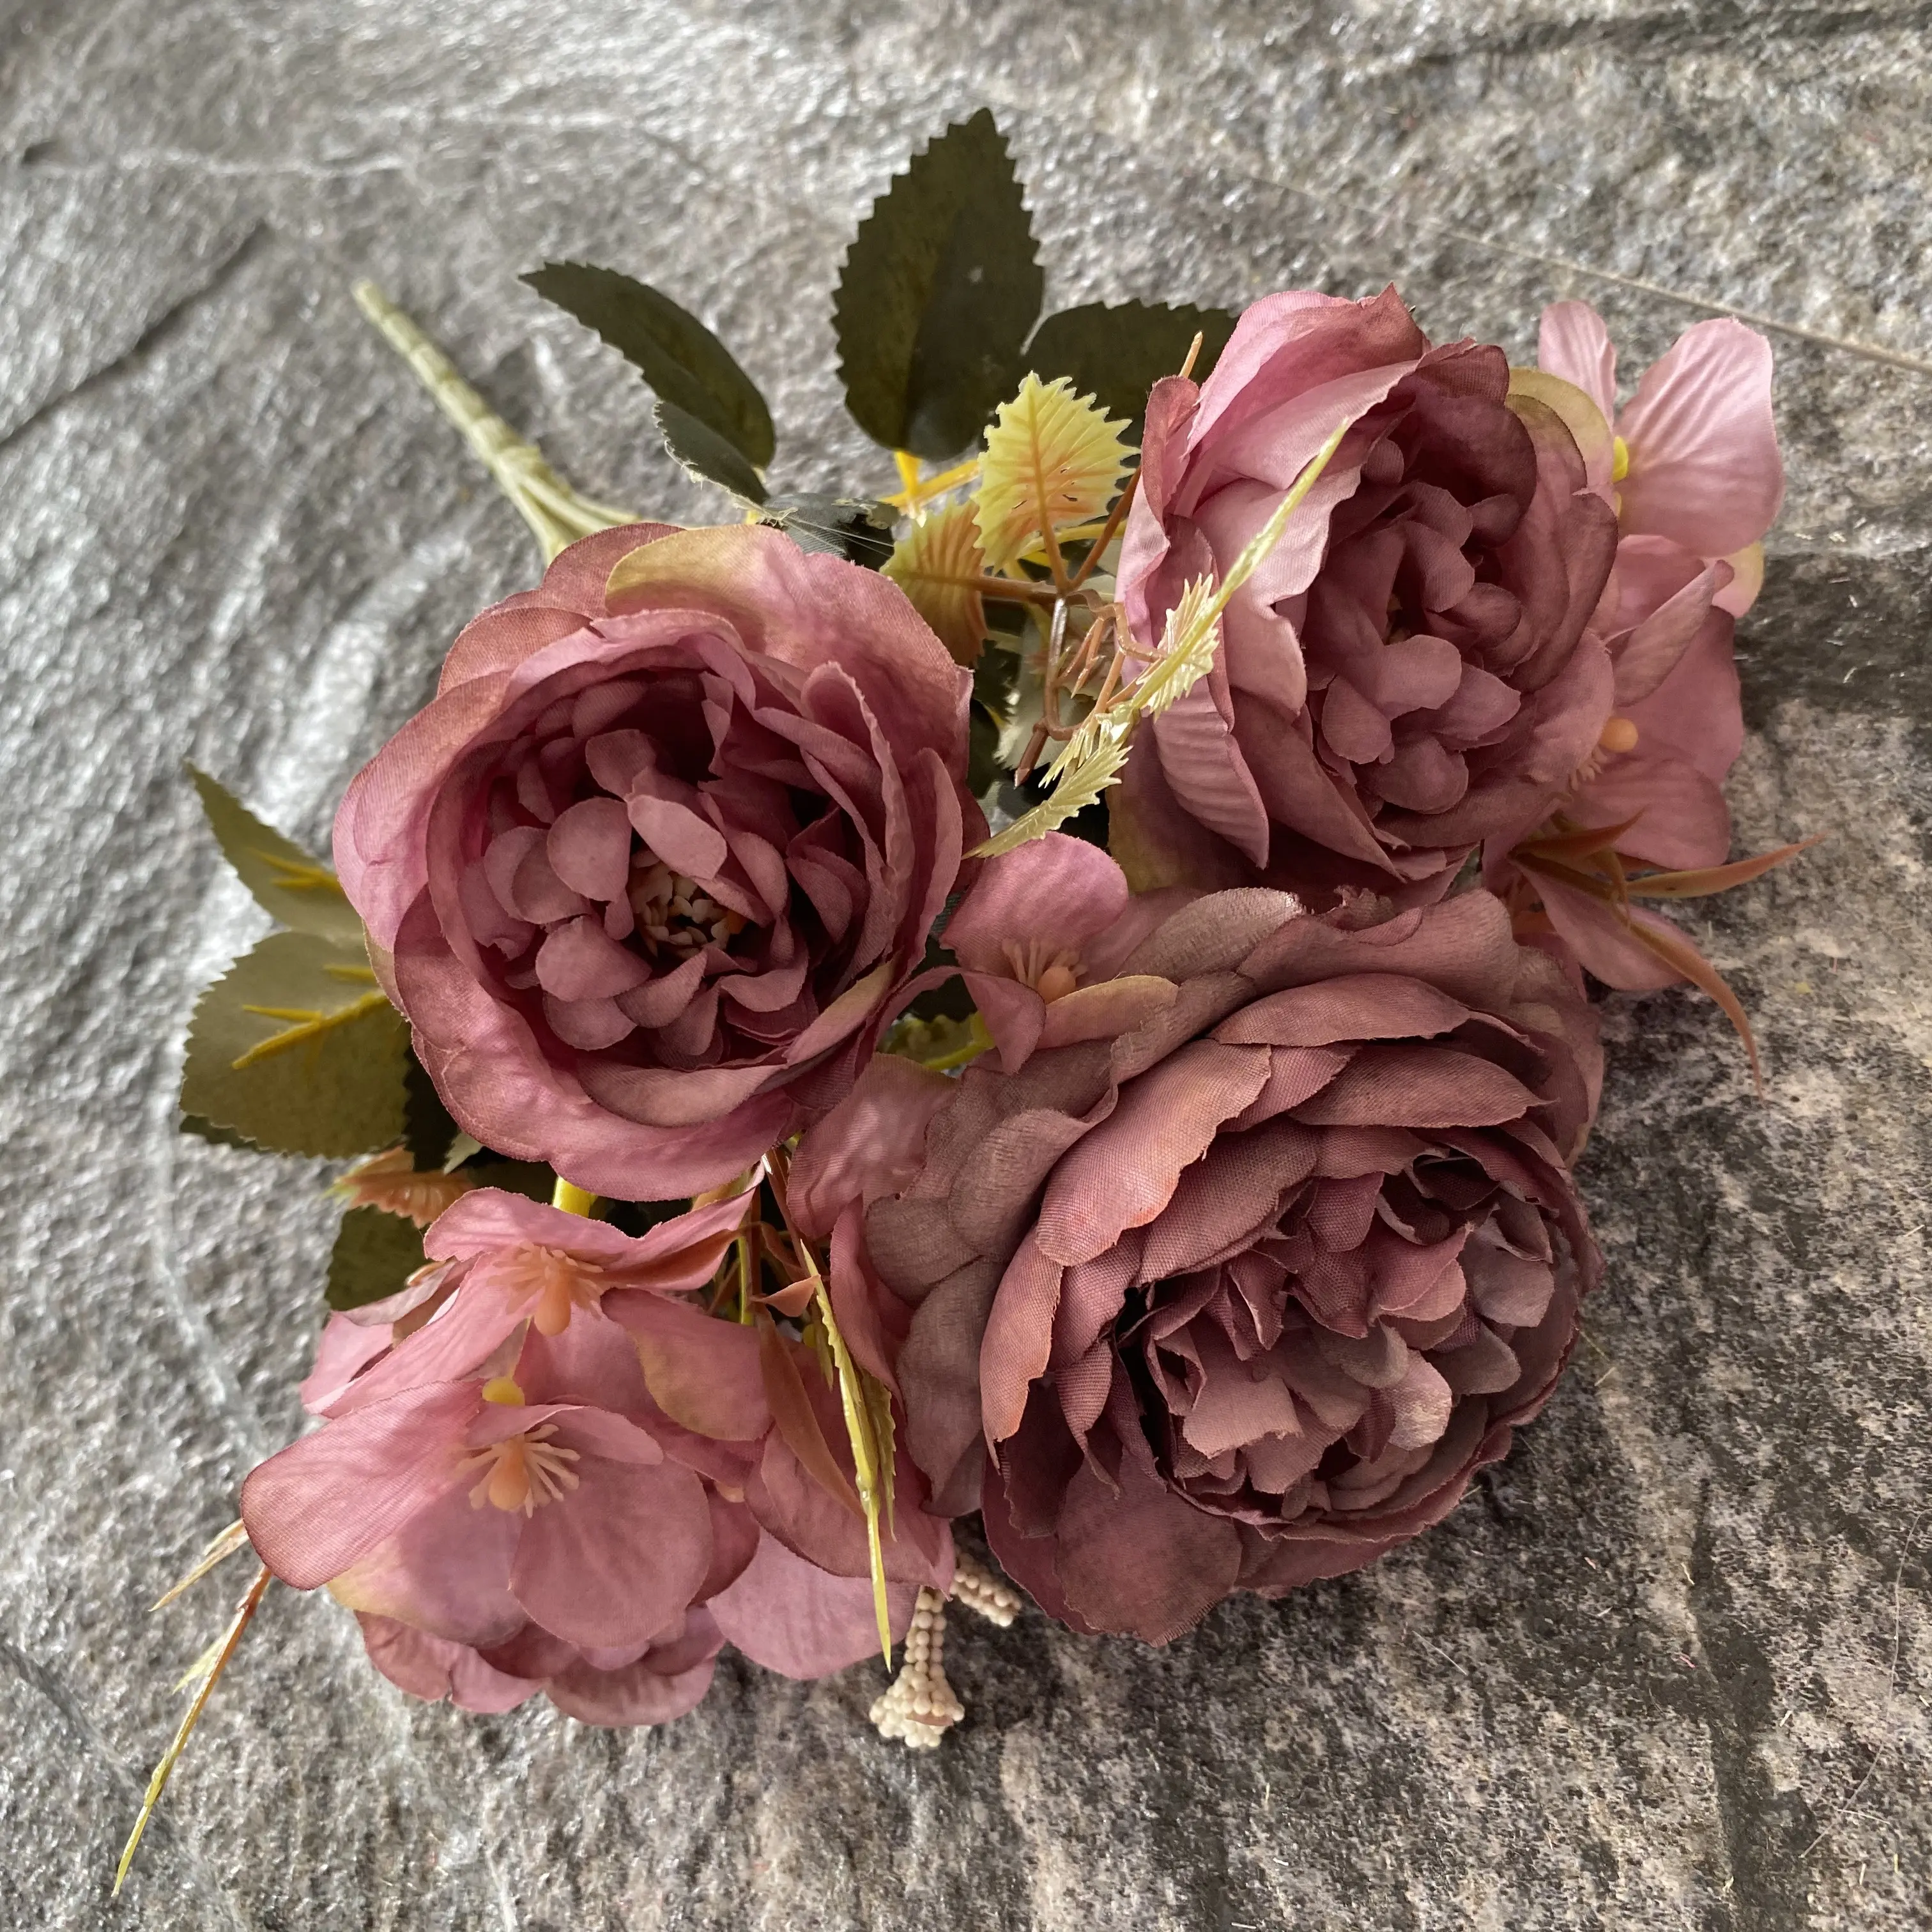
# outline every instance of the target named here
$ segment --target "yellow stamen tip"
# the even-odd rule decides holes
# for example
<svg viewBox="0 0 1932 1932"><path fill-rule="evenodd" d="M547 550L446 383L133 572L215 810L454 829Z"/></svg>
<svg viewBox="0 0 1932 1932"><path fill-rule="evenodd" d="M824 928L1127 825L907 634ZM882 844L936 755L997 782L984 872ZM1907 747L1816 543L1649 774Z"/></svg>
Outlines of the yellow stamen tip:
<svg viewBox="0 0 1932 1932"><path fill-rule="evenodd" d="M1613 716L1606 722L1600 734L1599 746L1607 752L1622 754L1634 750L1640 740L1640 730L1633 720L1622 716Z"/></svg>
<svg viewBox="0 0 1932 1932"><path fill-rule="evenodd" d="M1612 483L1620 483L1628 476L1630 464L1630 453L1625 440L1620 436L1613 436L1612 480Z"/></svg>
<svg viewBox="0 0 1932 1932"><path fill-rule="evenodd" d="M482 1400L498 1405L520 1406L525 1406L525 1396L519 1384L512 1377L503 1376L493 1378L485 1382L482 1390Z"/></svg>

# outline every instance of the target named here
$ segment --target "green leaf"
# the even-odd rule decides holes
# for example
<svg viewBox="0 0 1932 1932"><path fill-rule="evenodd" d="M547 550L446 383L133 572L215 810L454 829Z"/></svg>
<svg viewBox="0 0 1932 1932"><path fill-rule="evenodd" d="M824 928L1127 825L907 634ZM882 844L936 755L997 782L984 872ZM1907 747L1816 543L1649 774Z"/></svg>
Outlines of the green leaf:
<svg viewBox="0 0 1932 1932"><path fill-rule="evenodd" d="M421 1232L409 1218L372 1207L360 1207L346 1210L331 1255L326 1293L326 1305L338 1312L363 1306L399 1292L425 1259Z"/></svg>
<svg viewBox="0 0 1932 1932"><path fill-rule="evenodd" d="M442 1172L460 1128L445 1107L430 1078L412 1051L406 1059L404 1077L405 1093L403 1139L410 1154L412 1166L419 1172Z"/></svg>
<svg viewBox="0 0 1932 1932"><path fill-rule="evenodd" d="M548 1204L551 1202L556 1179L554 1172L546 1164L512 1160L487 1150L461 1169L478 1186L490 1187L517 1193Z"/></svg>
<svg viewBox="0 0 1932 1932"><path fill-rule="evenodd" d="M190 1024L181 1100L184 1112L274 1151L339 1158L382 1150L403 1137L409 1030L378 987L362 950L338 946L308 932L271 934L202 994Z"/></svg>
<svg viewBox="0 0 1932 1932"><path fill-rule="evenodd" d="M662 398L654 405L653 418L670 454L692 475L724 488L741 501L754 507L764 502L766 492L761 477L737 448L700 418Z"/></svg>
<svg viewBox="0 0 1932 1932"><path fill-rule="evenodd" d="M835 327L848 408L862 429L880 445L939 461L973 442L997 405L1012 392L1024 367L1021 350L1038 314L1045 286L1028 214L1006 144L984 108L930 142L874 204L846 256L835 302Z"/></svg>
<svg viewBox="0 0 1932 1932"><path fill-rule="evenodd" d="M968 788L976 798L982 799L998 784L1006 772L998 757L1002 727L1000 720L976 700L970 707L969 722L969 746Z"/></svg>
<svg viewBox="0 0 1932 1932"><path fill-rule="evenodd" d="M881 568L893 552L892 528L898 515L891 506L874 500L842 497L827 493L805 493L766 500L760 522L784 530L802 550L844 556L848 560L874 569Z"/></svg>
<svg viewBox="0 0 1932 1932"><path fill-rule="evenodd" d="M218 1127L198 1116L182 1113L177 1121L178 1130L202 1139L212 1144L244 1150L258 1152L264 1150L245 1136L225 1128Z"/></svg>
<svg viewBox="0 0 1932 1932"><path fill-rule="evenodd" d="M1178 373L1196 332L1204 339L1191 374L1199 382L1211 370L1234 327L1236 317L1222 310L1130 302L1118 305L1086 304L1051 315L1041 322L1026 350L1026 364L1042 378L1069 377L1076 393L1092 394L1108 414L1129 420L1130 436L1138 436L1150 388L1160 378Z"/></svg>
<svg viewBox="0 0 1932 1932"><path fill-rule="evenodd" d="M616 271L577 262L549 262L521 278L539 295L568 312L631 361L665 404L700 422L758 471L769 466L775 451L775 435L768 408L756 386L712 332L688 311L662 293Z"/></svg>
<svg viewBox="0 0 1932 1932"><path fill-rule="evenodd" d="M361 951L364 943L363 926L332 871L296 844L258 820L217 781L190 764L185 766L196 788L208 822L227 860L256 901L282 924Z"/></svg>

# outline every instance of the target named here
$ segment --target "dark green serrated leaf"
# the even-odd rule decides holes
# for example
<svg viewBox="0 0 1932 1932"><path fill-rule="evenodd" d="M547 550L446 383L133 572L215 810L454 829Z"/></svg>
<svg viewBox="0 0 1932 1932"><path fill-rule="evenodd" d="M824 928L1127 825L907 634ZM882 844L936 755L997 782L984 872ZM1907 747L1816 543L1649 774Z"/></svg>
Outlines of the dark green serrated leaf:
<svg viewBox="0 0 1932 1932"><path fill-rule="evenodd" d="M660 400L654 406L653 418L670 454L697 478L718 485L744 502L755 506L764 502L766 494L763 481L740 450L702 420L668 401Z"/></svg>
<svg viewBox="0 0 1932 1932"><path fill-rule="evenodd" d="M879 569L892 554L892 528L898 515L891 506L874 500L844 498L824 493L808 493L769 499L764 506L763 523L784 530L802 550L839 556L868 568Z"/></svg>
<svg viewBox="0 0 1932 1932"><path fill-rule="evenodd" d="M362 950L334 946L310 933L272 933L202 994L191 1020L181 1097L183 1112L274 1151L340 1158L383 1150L403 1137L409 1034L404 1021L376 986ZM284 1018L249 1009L274 1009Z"/></svg>
<svg viewBox="0 0 1932 1932"><path fill-rule="evenodd" d="M364 942L362 922L329 868L254 817L234 796L207 774L188 764L185 767L197 790L209 824L226 859L257 902L282 924L359 950Z"/></svg>
<svg viewBox="0 0 1932 1932"><path fill-rule="evenodd" d="M835 302L835 327L848 408L862 428L878 443L937 461L953 455L972 442L1022 373L1022 348L1038 314L1045 286L1023 196L1006 142L984 108L931 142L874 204L846 256Z"/></svg>
<svg viewBox="0 0 1932 1932"><path fill-rule="evenodd" d="M633 1238L639 1238L656 1226L688 1210L688 1202L676 1200L658 1202L636 1202L604 1199L598 1202L597 1216Z"/></svg>
<svg viewBox="0 0 1932 1932"><path fill-rule="evenodd" d="M634 364L664 403L698 421L757 471L768 466L775 451L775 433L768 409L758 389L715 335L688 311L658 291L615 271L578 262L550 262L521 278L538 293L572 314Z"/></svg>
<svg viewBox="0 0 1932 1932"><path fill-rule="evenodd" d="M1234 328L1236 317L1221 310L1130 302L1117 305L1087 304L1051 315L1042 321L1026 349L1026 364L1044 380L1068 376L1079 394L1093 395L1109 415L1130 421L1132 436L1138 436L1152 384L1178 372L1197 332L1204 338L1192 373L1196 382L1209 374Z"/></svg>
<svg viewBox="0 0 1932 1932"><path fill-rule="evenodd" d="M983 798L1006 775L998 755L1001 728L999 721L976 700L970 706L968 788L976 798Z"/></svg>
<svg viewBox="0 0 1932 1932"><path fill-rule="evenodd" d="M200 1117L182 1112L177 1120L178 1130L212 1144L252 1152L266 1151L245 1136L225 1128L219 1127Z"/></svg>
<svg viewBox="0 0 1932 1932"><path fill-rule="evenodd" d="M552 1199L556 1178L553 1170L544 1164L512 1160L487 1151L463 1166L462 1172L480 1186L494 1187L546 1203Z"/></svg>
<svg viewBox="0 0 1932 1932"><path fill-rule="evenodd" d="M443 1104L431 1080L412 1051L407 1056L404 1075L405 1095L403 1139L410 1154L413 1167L419 1172L441 1171L460 1129Z"/></svg>
<svg viewBox="0 0 1932 1932"><path fill-rule="evenodd" d="M409 1218L372 1207L359 1207L345 1211L331 1256L326 1292L327 1306L338 1312L362 1307L398 1292L425 1259L421 1232Z"/></svg>

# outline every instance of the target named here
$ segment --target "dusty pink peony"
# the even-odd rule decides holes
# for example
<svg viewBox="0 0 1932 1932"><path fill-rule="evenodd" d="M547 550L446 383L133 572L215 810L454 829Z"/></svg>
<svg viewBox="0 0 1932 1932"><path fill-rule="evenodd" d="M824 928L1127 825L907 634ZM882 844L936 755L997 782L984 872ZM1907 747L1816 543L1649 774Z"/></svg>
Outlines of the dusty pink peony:
<svg viewBox="0 0 1932 1932"><path fill-rule="evenodd" d="M1616 531L1573 434L1555 410L1512 390L1504 352L1466 341L1431 348L1393 290L1360 303L1292 290L1250 307L1205 383L1167 378L1150 395L1138 496L1129 518L1118 579L1132 638L1151 649L1185 583L1228 568L1339 423L1352 428L1274 549L1233 600L1210 674L1139 736L1114 802L1112 845L1136 885L1268 884L1322 904L1350 884L1412 903L1441 896L1471 849L1501 828L1534 822L1564 789L1607 715L1610 668L1600 641L1586 628L1604 589Z"/></svg>
<svg viewBox="0 0 1932 1932"><path fill-rule="evenodd" d="M1504 908L1482 891L1392 914L1355 902L1316 918L1286 895L1252 887L1205 896L1171 914L1122 962L1122 975L1165 982L1167 1003L1111 1035L1034 1051L1011 1072L986 1055L954 1082L882 1060L801 1144L793 1195L833 1239L834 1292L882 1304L874 1327L905 1396L914 1455L933 1480L936 1508L982 1510L995 1554L1044 1606L1077 1628L1170 1639L1234 1589L1272 1594L1358 1567L1442 1517L1546 1399L1576 1334L1577 1302L1600 1268L1568 1166L1587 1130L1600 1073L1592 1016L1552 959L1514 941ZM1012 867L1022 884L1030 848L987 868Z"/></svg>
<svg viewBox="0 0 1932 1932"><path fill-rule="evenodd" d="M593 1192L633 1199L685 1196L729 1178L850 1086L894 990L910 974L982 820L964 786L969 680L889 580L756 526L681 531L646 524L590 537L560 554L538 587L478 616L452 648L436 697L356 778L336 820L335 861L384 981L413 1024L417 1052L460 1124L490 1148L544 1162ZM614 608L606 579L627 556L632 580Z"/></svg>
<svg viewBox="0 0 1932 1932"><path fill-rule="evenodd" d="M388 1303L332 1321L304 1398L327 1422L254 1471L243 1487L243 1516L262 1561L298 1588L322 1586L359 1613L373 1658L403 1688L479 1709L505 1708L542 1689L572 1715L611 1724L662 1721L698 1701L722 1642L790 1675L815 1676L856 1660L878 1642L863 1527L811 1477L773 1417L762 1349L781 1346L819 1379L800 1348L709 1314L688 1292L706 1283L747 1210L748 1196L694 1209L633 1239L604 1224L487 1188L467 1195L430 1227L425 1250L441 1265ZM902 1629L920 1582L946 1581L952 1558L944 1526L922 1510L922 1480L908 1462L902 1472L889 1598ZM838 1460L844 1438L820 1420L821 1438Z"/></svg>
<svg viewBox="0 0 1932 1932"><path fill-rule="evenodd" d="M1547 825L1534 820L1493 838L1485 853L1485 881L1523 911L1538 909L1568 952L1605 983L1633 991L1668 986L1700 965L1687 937L1664 915L1522 860L1523 839L1621 826L1611 844L1622 866L1703 874L1726 862L1732 826L1721 785L1742 747L1744 731L1732 631L1762 581L1761 542L1780 506L1784 482L1771 406L1772 353L1766 339L1738 322L1721 319L1694 326L1643 375L1628 406L1616 410L1615 352L1602 320L1587 304L1569 301L1544 311L1538 349L1541 368L1582 389L1616 430L1610 466L1595 482L1617 511L1619 533L1614 571L1597 620L1612 658L1613 710Z"/></svg>

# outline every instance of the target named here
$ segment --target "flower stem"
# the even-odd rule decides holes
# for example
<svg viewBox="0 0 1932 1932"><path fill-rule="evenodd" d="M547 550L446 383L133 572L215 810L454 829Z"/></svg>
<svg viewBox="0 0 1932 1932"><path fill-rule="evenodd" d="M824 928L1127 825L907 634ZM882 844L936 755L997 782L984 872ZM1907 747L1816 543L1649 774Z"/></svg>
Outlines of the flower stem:
<svg viewBox="0 0 1932 1932"><path fill-rule="evenodd" d="M208 1654L205 1674L198 1668L189 1678L200 1675L200 1686L150 1779L137 1820L120 1857L112 1891L117 1896L124 1883L146 1828L213 1690L253 1618L272 1578L272 1572L263 1565L240 1602L226 1633Z"/></svg>
<svg viewBox="0 0 1932 1932"><path fill-rule="evenodd" d="M568 1182L560 1176L556 1181L552 1198L553 1207L561 1210L588 1218L592 1216L598 1196Z"/></svg>
<svg viewBox="0 0 1932 1932"><path fill-rule="evenodd" d="M556 476L537 446L518 435L490 410L435 343L372 282L364 280L352 291L358 306L411 368L447 418L458 428L535 533L548 562L570 544L594 532L639 520L634 512L584 498Z"/></svg>

